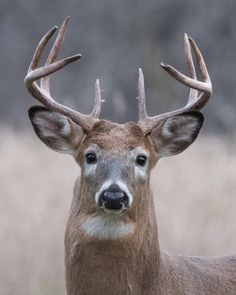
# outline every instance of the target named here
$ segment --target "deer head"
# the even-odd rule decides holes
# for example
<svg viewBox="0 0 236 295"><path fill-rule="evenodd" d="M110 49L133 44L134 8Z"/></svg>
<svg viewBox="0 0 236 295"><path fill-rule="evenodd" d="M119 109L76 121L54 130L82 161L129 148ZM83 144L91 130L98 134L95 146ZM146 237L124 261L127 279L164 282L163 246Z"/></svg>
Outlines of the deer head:
<svg viewBox="0 0 236 295"><path fill-rule="evenodd" d="M25 84L32 96L42 103L46 107L36 106L29 108L29 116L37 136L50 148L59 152L71 154L81 168L81 175L77 213L84 215L111 215L120 216L125 220L136 220L146 212L147 208L150 172L160 157L175 155L183 151L196 139L203 124L203 115L199 112L206 104L212 93L211 83L203 57L194 41L185 34L184 38L185 54L189 77L181 73L169 65L162 63L161 65L167 72L181 83L191 88L187 103L183 108L152 117L147 116L146 108L143 72L139 70L138 92L139 106L139 119L138 123L130 122L123 124L119 124L104 120L98 119L101 108L101 98L99 80L95 82L95 102L94 107L90 115L85 115L71 109L55 101L50 94L50 75L72 62L80 58L79 54L57 61L56 59L61 46L69 18L67 18L62 25L52 49L44 66L38 68L43 49L57 28L52 28L41 40L36 50L25 79ZM197 79L191 52L191 46L195 55L203 82ZM42 79L39 86L36 81ZM198 91L202 92L199 96Z"/></svg>

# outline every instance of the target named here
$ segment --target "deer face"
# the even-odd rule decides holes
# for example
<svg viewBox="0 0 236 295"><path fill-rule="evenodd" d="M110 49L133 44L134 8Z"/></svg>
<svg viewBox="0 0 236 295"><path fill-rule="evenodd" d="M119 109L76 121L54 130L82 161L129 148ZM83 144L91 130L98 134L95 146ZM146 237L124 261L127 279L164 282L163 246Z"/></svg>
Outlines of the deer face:
<svg viewBox="0 0 236 295"><path fill-rule="evenodd" d="M131 122L124 124L118 124L103 120L97 120L90 131L86 133L83 128L66 117L42 107L32 107L29 112L32 123L37 135L48 146L54 150L72 155L81 168L81 178L80 187L82 198L80 204L80 209L85 214L106 214L115 215L128 214L130 218L133 218L146 208L148 202L147 197L149 188L150 172L160 157L178 153L185 149L197 136L202 124L203 118L201 114L197 112L172 117L152 130L149 134L145 134L143 130L135 123Z"/></svg>
<svg viewBox="0 0 236 295"><path fill-rule="evenodd" d="M131 122L123 125L101 120L95 124L89 135L85 137L81 145L81 149L75 157L82 169L82 178L81 185L86 187L89 197L95 201L97 207L104 212L108 214L114 214L118 215L122 213L127 209L132 207L136 203L140 202L140 198L136 197L144 190L149 182L150 171L154 161L153 152L153 148L150 141L136 124Z"/></svg>

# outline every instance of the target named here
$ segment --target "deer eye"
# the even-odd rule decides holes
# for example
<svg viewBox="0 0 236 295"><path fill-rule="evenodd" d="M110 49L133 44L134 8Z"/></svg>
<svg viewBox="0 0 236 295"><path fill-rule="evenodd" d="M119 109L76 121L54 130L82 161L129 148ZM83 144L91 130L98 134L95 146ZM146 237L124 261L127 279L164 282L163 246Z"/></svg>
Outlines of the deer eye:
<svg viewBox="0 0 236 295"><path fill-rule="evenodd" d="M136 159L136 164L143 167L144 166L145 166L147 159L147 157L143 155L138 155Z"/></svg>
<svg viewBox="0 0 236 295"><path fill-rule="evenodd" d="M95 153L94 152L90 152L88 153L87 153L85 157L86 157L86 163L89 164L95 164L97 161L97 157Z"/></svg>

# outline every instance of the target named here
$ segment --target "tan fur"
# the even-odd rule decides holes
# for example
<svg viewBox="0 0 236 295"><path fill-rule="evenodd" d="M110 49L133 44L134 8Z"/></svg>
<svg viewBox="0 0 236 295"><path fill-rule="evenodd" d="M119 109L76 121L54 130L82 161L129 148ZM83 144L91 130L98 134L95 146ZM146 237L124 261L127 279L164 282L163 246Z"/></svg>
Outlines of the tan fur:
<svg viewBox="0 0 236 295"><path fill-rule="evenodd" d="M148 295L157 294L169 295L190 294L236 294L236 257L207 258L189 257L179 255L159 250L159 244L153 198L148 179L144 186L139 186L134 192L134 205L120 217L125 222L134 222L134 233L126 237L117 239L101 239L89 236L82 230L82 225L87 216L96 216L102 214L95 205L93 200L86 197L86 189L83 185L83 172L80 180L76 182L73 200L65 236L65 259L67 295L74 295L84 294L89 295L131 294L136 295L146 294ZM154 165L158 157L155 153L151 138L144 135L140 129L132 123L121 125L100 120L94 127L91 133L84 138L80 146L79 163L83 167L82 158L83 150L92 143L100 145L108 152L125 154L128 150L137 146L143 146L152 157Z"/></svg>

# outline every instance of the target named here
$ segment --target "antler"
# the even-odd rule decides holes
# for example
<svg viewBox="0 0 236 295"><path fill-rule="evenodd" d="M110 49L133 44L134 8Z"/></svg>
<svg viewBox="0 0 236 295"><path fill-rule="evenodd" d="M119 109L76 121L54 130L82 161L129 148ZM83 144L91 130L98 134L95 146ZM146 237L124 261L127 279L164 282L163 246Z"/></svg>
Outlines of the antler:
<svg viewBox="0 0 236 295"><path fill-rule="evenodd" d="M188 71L190 77L186 76L171 66L161 62L161 67L166 70L169 74L181 83L191 88L189 96L187 103L183 108L151 117L148 116L146 110L146 103L144 83L144 79L143 74L141 69L139 69L139 80L138 84L139 98L139 120L138 125L143 129L146 134L148 133L162 121L167 119L172 116L180 114L185 112L196 111L201 109L205 106L209 99L212 93L212 86L210 78L208 73L207 68L201 53L194 41L189 37L185 33L184 38L185 55ZM190 43L195 55L197 63L199 67L200 73L203 81L197 81L196 73L191 52ZM202 92L198 97L198 91Z"/></svg>
<svg viewBox="0 0 236 295"><path fill-rule="evenodd" d="M89 115L84 115L57 102L53 99L50 93L50 75L55 72L59 70L69 64L79 59L82 55L77 54L58 61L56 61L59 52L64 38L65 32L68 26L69 22L69 17L67 17L61 26L54 44L48 57L45 65L39 68L37 68L41 58L44 49L50 39L57 29L57 27L54 27L45 34L39 43L35 51L33 58L29 67L28 72L25 78L25 84L30 94L34 97L45 106L49 108L50 110L58 112L68 117L76 123L82 126L86 132L87 131L90 130L95 120L98 119L101 109L101 95L99 81L97 78L95 85L95 100L94 107L92 111ZM35 82L39 79L41 79L40 86Z"/></svg>

